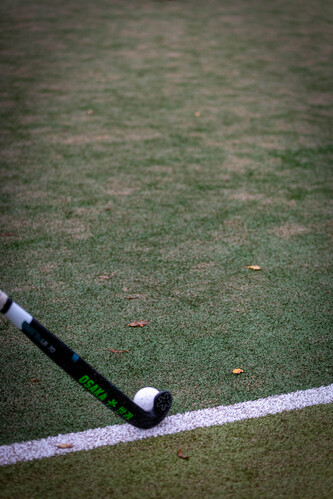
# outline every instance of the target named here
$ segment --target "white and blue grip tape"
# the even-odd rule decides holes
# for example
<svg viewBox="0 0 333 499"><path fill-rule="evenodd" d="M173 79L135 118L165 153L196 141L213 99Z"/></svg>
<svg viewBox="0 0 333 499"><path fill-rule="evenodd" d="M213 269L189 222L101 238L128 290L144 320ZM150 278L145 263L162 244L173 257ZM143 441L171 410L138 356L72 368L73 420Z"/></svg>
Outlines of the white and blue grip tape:
<svg viewBox="0 0 333 499"><path fill-rule="evenodd" d="M23 324L25 321L28 325L33 321L33 316L24 310L24 309L8 298L7 294L0 290L0 310L19 330L23 330Z"/></svg>

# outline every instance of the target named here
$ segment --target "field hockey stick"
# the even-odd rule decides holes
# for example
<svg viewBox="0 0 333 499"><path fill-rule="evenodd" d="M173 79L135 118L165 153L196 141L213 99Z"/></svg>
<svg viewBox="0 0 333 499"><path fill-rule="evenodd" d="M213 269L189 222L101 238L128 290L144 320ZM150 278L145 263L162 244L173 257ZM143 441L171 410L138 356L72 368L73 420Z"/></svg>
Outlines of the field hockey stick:
<svg viewBox="0 0 333 499"><path fill-rule="evenodd" d="M172 402L171 394L167 391L155 392L151 404L151 410L145 410L128 397L99 373L90 365L80 357L63 342L36 320L27 312L8 297L5 293L0 290L0 311L41 350L60 367L91 394L125 421L138 428L147 429L156 426L166 417L170 409Z"/></svg>

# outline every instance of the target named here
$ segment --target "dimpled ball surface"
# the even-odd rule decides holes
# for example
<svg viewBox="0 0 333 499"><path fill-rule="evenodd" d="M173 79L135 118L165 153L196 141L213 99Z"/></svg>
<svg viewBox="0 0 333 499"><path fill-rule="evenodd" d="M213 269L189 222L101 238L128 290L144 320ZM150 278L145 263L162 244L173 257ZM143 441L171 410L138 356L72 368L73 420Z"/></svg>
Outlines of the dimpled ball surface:
<svg viewBox="0 0 333 499"><path fill-rule="evenodd" d="M134 402L146 411L148 411L152 410L154 403L154 399L157 394L160 392L156 389L151 387L147 387L140 389L136 394L134 398Z"/></svg>

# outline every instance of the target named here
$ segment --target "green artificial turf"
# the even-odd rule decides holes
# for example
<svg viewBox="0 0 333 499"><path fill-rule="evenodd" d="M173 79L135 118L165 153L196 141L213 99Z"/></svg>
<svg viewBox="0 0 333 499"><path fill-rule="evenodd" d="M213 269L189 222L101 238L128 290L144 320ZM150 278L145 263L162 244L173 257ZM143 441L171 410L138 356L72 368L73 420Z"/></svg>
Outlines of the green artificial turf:
<svg viewBox="0 0 333 499"><path fill-rule="evenodd" d="M176 498L191 497L205 497L276 498L284 497L303 498L330 498L333 490L332 431L332 404L246 421L155 438L61 456L3 467L0 471L1 498L54 497L120 497L143 498L172 497ZM178 458L177 454L180 449L188 459Z"/></svg>
<svg viewBox="0 0 333 499"><path fill-rule="evenodd" d="M332 116L330 47L332 18L329 2L247 1L160 1L126 2L57 0L53 2L5 0L0 5L1 52L0 113L1 142L0 225L0 287L127 394L133 396L140 387L152 385L173 392L175 413L324 385L332 383L332 267L331 208ZM2 418L0 443L6 443L118 423L118 419L83 391L1 317L1 340ZM140 319L149 321L144 328L129 328L129 322ZM231 371L242 366L244 374L236 377ZM250 264L261 265L261 272L247 269ZM114 354L109 349L128 350L127 354Z"/></svg>

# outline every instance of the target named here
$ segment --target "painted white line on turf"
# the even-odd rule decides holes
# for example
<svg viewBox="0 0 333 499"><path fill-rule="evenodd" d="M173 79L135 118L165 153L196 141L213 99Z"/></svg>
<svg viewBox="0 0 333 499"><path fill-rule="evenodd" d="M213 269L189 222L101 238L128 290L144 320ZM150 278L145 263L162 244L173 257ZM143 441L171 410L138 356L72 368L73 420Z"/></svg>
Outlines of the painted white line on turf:
<svg viewBox="0 0 333 499"><path fill-rule="evenodd" d="M184 413L168 417L156 427L149 430L143 430L137 429L128 424L111 426L89 430L77 433L61 434L55 437L50 437L38 440L0 446L0 465L13 464L17 462L50 457L76 451L89 450L103 446L109 446L131 441L181 432L204 427L216 426L251 418L257 418L272 414L303 408L316 405L327 404L333 402L333 384L328 386L274 396L253 401L249 401L228 406L222 406ZM65 443L74 446L69 449L60 449L56 446Z"/></svg>

